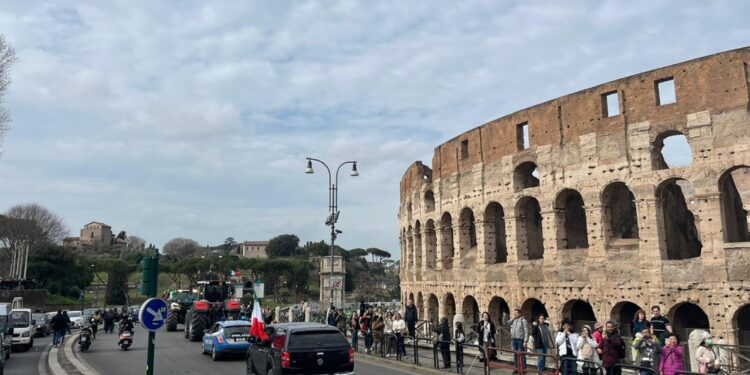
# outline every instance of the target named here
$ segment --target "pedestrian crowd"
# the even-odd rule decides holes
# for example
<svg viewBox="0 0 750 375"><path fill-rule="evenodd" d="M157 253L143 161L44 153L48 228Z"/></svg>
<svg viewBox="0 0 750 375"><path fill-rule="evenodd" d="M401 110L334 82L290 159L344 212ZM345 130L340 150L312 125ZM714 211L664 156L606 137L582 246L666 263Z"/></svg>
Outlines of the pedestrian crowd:
<svg viewBox="0 0 750 375"><path fill-rule="evenodd" d="M514 373L528 373L526 357L530 352L535 360L537 373L541 374L550 360L557 359L561 374L598 374L600 367L606 375L620 375L624 364L638 367L641 375L674 375L683 371L687 353L678 340L667 317L661 314L660 306L653 306L650 320L644 310L638 310L632 320L629 335L634 338L630 344L634 361L626 361L627 345L615 321L597 322L576 327L566 318L556 331L550 323L546 314L539 314L531 323L524 317L520 309L515 309L510 317L504 313L497 324L503 325L510 333L511 348L516 354L513 359ZM411 301L405 308L403 318L400 312L380 309L361 303L358 311L353 311L349 317L332 307L326 319L329 325L338 327L344 334L351 332L352 347L358 351L359 338L364 337L364 349L366 353L384 353L386 357L394 356L407 357L404 342L404 337L414 337L418 311ZM455 346L456 366L463 367L463 347L467 342L467 335L461 322L453 324L444 316L432 329L437 335L437 346L441 354L443 368L451 368L451 343ZM695 352L695 358L699 364L699 372L703 374L720 373L721 359L719 350L709 332L703 332L700 344ZM490 361L498 359L495 349L499 346L496 340L498 328L488 312L483 312L479 322L471 326L479 346L483 347Z"/></svg>

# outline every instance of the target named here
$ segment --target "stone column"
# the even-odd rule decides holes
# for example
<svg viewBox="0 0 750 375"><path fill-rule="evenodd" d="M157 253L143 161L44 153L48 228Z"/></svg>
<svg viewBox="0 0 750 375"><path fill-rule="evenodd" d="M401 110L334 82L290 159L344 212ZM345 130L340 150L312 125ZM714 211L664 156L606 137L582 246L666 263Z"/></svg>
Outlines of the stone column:
<svg viewBox="0 0 750 375"><path fill-rule="evenodd" d="M641 282L651 282L651 287L660 287L662 280L662 255L666 250L664 241L659 232L659 228L663 220L661 211L659 208L659 200L652 196L642 197L645 193L643 188L640 192L634 192L638 200L636 204L639 232L639 241L638 258L640 263L641 277Z"/></svg>
<svg viewBox="0 0 750 375"><path fill-rule="evenodd" d="M587 222L587 228L589 244L588 254L589 258L605 258L606 254L605 246L606 242L605 238L606 234L604 229L605 225L606 216L604 212L604 206L600 204L585 205Z"/></svg>

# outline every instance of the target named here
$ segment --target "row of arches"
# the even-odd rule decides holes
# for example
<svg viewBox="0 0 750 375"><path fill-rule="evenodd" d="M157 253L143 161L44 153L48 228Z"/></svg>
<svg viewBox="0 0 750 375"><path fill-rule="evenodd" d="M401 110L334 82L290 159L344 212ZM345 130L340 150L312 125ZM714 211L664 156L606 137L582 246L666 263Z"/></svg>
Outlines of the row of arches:
<svg viewBox="0 0 750 375"><path fill-rule="evenodd" d="M429 268L434 267L437 260L452 258L456 255L456 244L460 247L462 258L475 256L472 250L476 249L479 242L483 243L487 252L485 261L489 263L503 263L508 261L508 219L513 219L518 260L543 259L546 240L543 235L544 219L540 202L533 196L523 196L516 203L512 218L507 218L503 206L497 202L491 202L485 207L481 221L477 221L473 210L468 207L462 209L456 221L450 212L443 212L438 222L428 218L423 231L421 221L417 221L402 232L402 244L417 268L422 267L422 246L425 247L425 265ZM608 246L639 239L639 221L635 195L624 182L616 181L605 186L600 195L600 208L592 205L587 206L582 195L575 189L562 189L553 201L552 208L556 231L555 241L557 249L577 249L589 247L589 212L600 212L605 243ZM693 184L682 178L669 178L656 187L657 220L662 243L662 258L670 260L688 259L701 256L703 246L697 223ZM750 167L738 166L725 171L719 179L721 213L725 242L750 242L747 207L750 203ZM477 227L482 227L481 238L477 234ZM458 236L458 241L454 243L454 234Z"/></svg>
<svg viewBox="0 0 750 375"><path fill-rule="evenodd" d="M556 329L563 319L569 319L578 332L584 324L592 326L596 323L612 320L618 324L622 335L626 337L633 337L632 322L638 310L650 311L651 306L642 306L630 301L620 301L613 306L608 316L597 316L593 307L588 301L580 299L571 299L564 304L556 316L551 316L544 302L536 298L529 298L522 303L520 307L523 316L530 321L535 320L541 314L548 316ZM499 296L493 296L486 307L482 309L474 296L467 295L458 306L453 293L446 293L440 299L433 293L423 295L420 291L415 297L413 293L408 294L409 300L416 303L419 319L437 322L440 318L445 317L452 322L456 313L463 314L467 327L471 328L479 322L482 312L487 311L494 322L501 322L503 315L511 316L511 309L506 300ZM699 305L691 302L681 302L663 311L671 323L674 331L682 341L687 341L690 332L696 329L710 330L710 322L707 314ZM741 345L750 345L750 302L740 307L733 316L732 324L736 335L736 342ZM651 315L647 313L649 320Z"/></svg>

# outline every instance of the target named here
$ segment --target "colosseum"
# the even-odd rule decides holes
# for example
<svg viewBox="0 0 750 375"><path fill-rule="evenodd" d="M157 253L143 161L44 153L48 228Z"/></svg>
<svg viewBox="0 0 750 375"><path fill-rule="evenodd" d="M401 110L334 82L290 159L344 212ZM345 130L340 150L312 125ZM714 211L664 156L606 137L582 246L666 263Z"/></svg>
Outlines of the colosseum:
<svg viewBox="0 0 750 375"><path fill-rule="evenodd" d="M430 320L462 314L467 321L477 321L480 311L488 311L494 320L517 306L529 318L545 311L556 325L565 317L577 324L611 319L620 322L623 336L630 336L629 327L636 309L660 306L683 342L694 328L708 329L728 342L750 345L750 234L748 230L750 186L750 46L676 64L602 84L515 112L470 130L436 147L431 167L418 161L407 168L400 184L401 289L404 301L415 302L421 319Z"/></svg>

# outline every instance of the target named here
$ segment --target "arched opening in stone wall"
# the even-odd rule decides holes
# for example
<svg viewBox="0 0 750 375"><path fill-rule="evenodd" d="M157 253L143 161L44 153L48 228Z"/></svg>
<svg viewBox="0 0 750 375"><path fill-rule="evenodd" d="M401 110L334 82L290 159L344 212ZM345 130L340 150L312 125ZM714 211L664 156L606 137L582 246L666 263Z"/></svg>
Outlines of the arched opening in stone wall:
<svg viewBox="0 0 750 375"><path fill-rule="evenodd" d="M491 319L495 324L498 328L503 322L503 316L511 317L510 310L508 303L502 298L495 295L490 301L487 312L488 311ZM511 342L509 335L505 334L500 334L495 336L498 341L498 344L502 346L509 346Z"/></svg>
<svg viewBox="0 0 750 375"><path fill-rule="evenodd" d="M750 358L750 304L746 304L740 308L734 316L733 323L736 333L736 343L741 347L740 351L746 358ZM744 361L744 365L748 365L748 361Z"/></svg>
<svg viewBox="0 0 750 375"><path fill-rule="evenodd" d="M518 260L534 260L543 258L544 248L542 230L542 220L541 209L538 201L532 197L523 197L518 202L516 209L516 220Z"/></svg>
<svg viewBox="0 0 750 375"><path fill-rule="evenodd" d="M589 248L585 205L582 196L578 191L571 189L565 189L558 194L555 203L555 207L558 223L562 222L563 231L559 234L563 235L562 242L563 248L568 249L585 248Z"/></svg>
<svg viewBox="0 0 750 375"><path fill-rule="evenodd" d="M589 325L592 329L597 320L592 307L587 301L577 299L568 301L564 306L562 311L564 319L568 319L572 322L573 328L579 333L583 325Z"/></svg>
<svg viewBox="0 0 750 375"><path fill-rule="evenodd" d="M692 151L686 136L678 131L668 131L658 135L653 142L652 155L653 169L657 170L688 166L692 163Z"/></svg>
<svg viewBox="0 0 750 375"><path fill-rule="evenodd" d="M425 319L425 309L423 297L422 292L418 292L416 302L416 306L418 314L418 319L422 320Z"/></svg>
<svg viewBox="0 0 750 375"><path fill-rule="evenodd" d="M632 328L632 322L635 318L636 312L642 308L638 305L628 301L624 301L616 304L613 308L611 314L611 319L619 323L622 336L629 337L633 337Z"/></svg>
<svg viewBox="0 0 750 375"><path fill-rule="evenodd" d="M412 203L410 200L407 205L407 221L410 222L412 221Z"/></svg>
<svg viewBox="0 0 750 375"><path fill-rule="evenodd" d="M750 167L743 166L734 167L722 174L719 180L719 186L721 197L722 221L724 232L724 238L725 242L745 242L750 241L750 232L748 229L748 207L750 207Z"/></svg>
<svg viewBox="0 0 750 375"><path fill-rule="evenodd" d="M459 237L460 253L462 258L467 257L476 257L476 252L471 250L476 248L477 244L476 227L475 218L472 210L467 207L462 210L459 217L459 232L458 230Z"/></svg>
<svg viewBox="0 0 750 375"><path fill-rule="evenodd" d="M407 257L405 262L408 269L413 269L414 265L414 246L413 229L411 225L407 229L406 237L407 249Z"/></svg>
<svg viewBox="0 0 750 375"><path fill-rule="evenodd" d="M702 308L695 304L686 302L673 306L668 316L672 324L673 330L678 336L680 342L685 342L688 340L690 332L696 329L700 329L709 330L710 328L708 316L705 313Z"/></svg>
<svg viewBox="0 0 750 375"><path fill-rule="evenodd" d="M438 322L439 316L439 304L437 296L434 294L429 294L427 302L427 320L434 322Z"/></svg>
<svg viewBox="0 0 750 375"><path fill-rule="evenodd" d="M415 301L414 296L414 295L411 291L408 296L407 302L407 306L410 302L411 303Z"/></svg>
<svg viewBox="0 0 750 375"><path fill-rule="evenodd" d="M634 195L624 182L613 182L605 187L602 193L602 202L605 218L604 222L605 226L605 231L610 242L616 242L620 239L635 239L639 238L638 227L638 221Z"/></svg>
<svg viewBox="0 0 750 375"><path fill-rule="evenodd" d="M407 239L406 228L402 228L400 239L401 259L405 259L404 260L402 263L402 267L406 268L408 266L407 261L405 261L406 258L407 260L408 255L407 248Z"/></svg>
<svg viewBox="0 0 750 375"><path fill-rule="evenodd" d="M455 253L454 254L453 231L453 226L452 219L451 215L447 212L442 215L441 222L441 246L441 259L453 258Z"/></svg>
<svg viewBox="0 0 750 375"><path fill-rule="evenodd" d="M535 163L528 161L518 165L514 171L514 186L516 191L520 191L527 188L536 187L540 185L539 180L539 174L537 166Z"/></svg>
<svg viewBox="0 0 750 375"><path fill-rule="evenodd" d="M694 195L693 187L688 180L674 178L663 182L657 189L658 204L661 210L661 220L660 227L666 249L663 253L663 259L676 260L693 258L701 256L702 243L696 225L696 220L688 204L693 204L685 199Z"/></svg>
<svg viewBox="0 0 750 375"><path fill-rule="evenodd" d="M462 306L462 312L465 318L464 330L469 333L469 329L477 331L476 325L481 318L480 312L478 304L476 300L473 296L466 296L463 301Z"/></svg>
<svg viewBox="0 0 750 375"><path fill-rule="evenodd" d="M507 251L505 225L504 211L502 206L496 202L491 202L485 210L484 221L484 234L486 251L492 252L489 258L495 263L507 263Z"/></svg>
<svg viewBox="0 0 750 375"><path fill-rule="evenodd" d="M435 226L433 220L429 219L426 223L425 230L425 255L426 257L425 262L428 269L434 269L436 260L437 239Z"/></svg>
<svg viewBox="0 0 750 375"><path fill-rule="evenodd" d="M432 190L429 190L425 192L424 199L424 206L425 212L431 212L435 210L435 199L434 194Z"/></svg>
<svg viewBox="0 0 750 375"><path fill-rule="evenodd" d="M414 227L413 239L414 245L414 254L413 252L414 260L414 265L415 269L420 270L422 266L422 241L421 228L421 224L419 220L417 220Z"/></svg>
<svg viewBox="0 0 750 375"><path fill-rule="evenodd" d="M521 307L522 315L530 322L534 320L541 314L548 316L547 310L544 304L539 300L534 298L530 298L523 303ZM512 313L510 316L512 317Z"/></svg>
<svg viewBox="0 0 750 375"><path fill-rule="evenodd" d="M456 311L455 299L452 293L448 293L443 297L442 312L442 316L447 318L450 325L453 326L453 319L455 315Z"/></svg>

